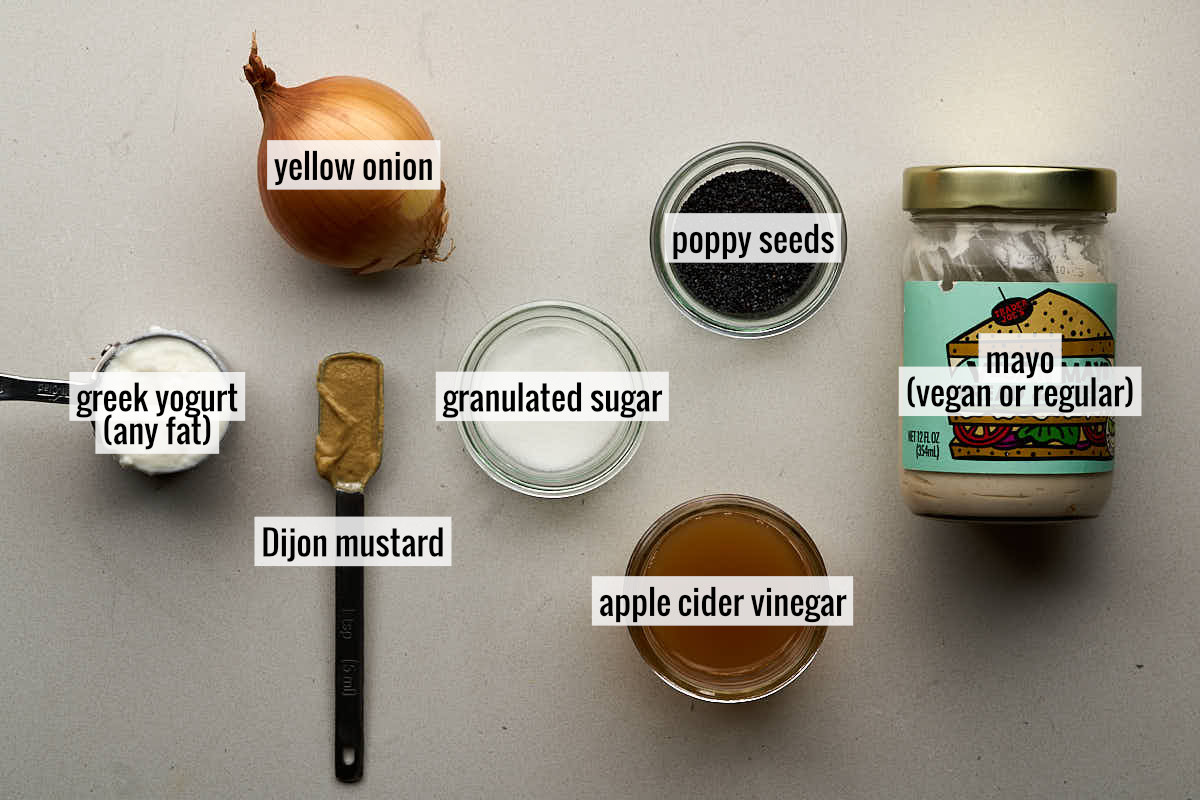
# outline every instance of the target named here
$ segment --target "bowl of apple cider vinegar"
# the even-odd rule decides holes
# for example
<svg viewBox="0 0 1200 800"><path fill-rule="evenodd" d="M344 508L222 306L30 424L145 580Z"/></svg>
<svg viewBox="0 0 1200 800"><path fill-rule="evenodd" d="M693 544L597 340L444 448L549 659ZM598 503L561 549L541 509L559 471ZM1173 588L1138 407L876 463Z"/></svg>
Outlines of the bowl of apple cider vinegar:
<svg viewBox="0 0 1200 800"><path fill-rule="evenodd" d="M827 576L826 568L818 549L803 527L786 513L763 501L740 495L712 495L687 501L665 513L649 528L634 550L625 573L630 576ZM759 699L778 691L799 676L810 664L826 635L826 626L630 626L629 632L642 657L665 683L691 697L714 702L744 702Z"/></svg>

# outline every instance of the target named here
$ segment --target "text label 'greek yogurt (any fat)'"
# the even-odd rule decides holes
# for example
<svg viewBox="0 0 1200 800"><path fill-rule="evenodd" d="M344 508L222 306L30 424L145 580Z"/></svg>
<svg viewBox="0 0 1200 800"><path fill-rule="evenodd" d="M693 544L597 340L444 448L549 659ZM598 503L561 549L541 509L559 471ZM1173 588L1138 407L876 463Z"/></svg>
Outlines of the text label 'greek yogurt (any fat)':
<svg viewBox="0 0 1200 800"><path fill-rule="evenodd" d="M224 422L245 420L245 374L241 372L110 372L70 372L69 420L89 421L95 424L95 452L114 454L181 454L218 452Z"/></svg>

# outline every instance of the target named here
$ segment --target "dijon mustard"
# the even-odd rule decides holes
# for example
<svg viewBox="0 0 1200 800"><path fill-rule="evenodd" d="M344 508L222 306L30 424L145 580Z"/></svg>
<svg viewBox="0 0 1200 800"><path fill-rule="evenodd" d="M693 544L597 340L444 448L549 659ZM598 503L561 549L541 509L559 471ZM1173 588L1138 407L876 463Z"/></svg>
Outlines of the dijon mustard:
<svg viewBox="0 0 1200 800"><path fill-rule="evenodd" d="M344 491L359 492L377 469L381 460L383 428L383 404L382 363L373 356L351 352L331 355L322 362L317 378L317 389L320 400L319 424L315 450L317 472L336 488Z"/></svg>

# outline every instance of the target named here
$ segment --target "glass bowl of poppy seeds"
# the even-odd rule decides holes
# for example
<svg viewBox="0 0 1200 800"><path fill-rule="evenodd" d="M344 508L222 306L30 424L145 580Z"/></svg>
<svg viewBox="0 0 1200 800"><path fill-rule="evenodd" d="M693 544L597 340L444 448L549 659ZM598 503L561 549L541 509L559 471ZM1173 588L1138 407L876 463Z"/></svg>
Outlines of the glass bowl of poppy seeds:
<svg viewBox="0 0 1200 800"><path fill-rule="evenodd" d="M668 296L685 316L704 329L736 338L764 338L792 330L817 312L832 295L842 271L842 261L822 263L670 263L667 215L677 213L809 213L842 214L842 208L830 185L814 167L798 155L777 146L755 142L735 142L714 147L690 159L668 181L657 202L652 217L650 245L657 276ZM844 219L841 234L843 261L846 238Z"/></svg>

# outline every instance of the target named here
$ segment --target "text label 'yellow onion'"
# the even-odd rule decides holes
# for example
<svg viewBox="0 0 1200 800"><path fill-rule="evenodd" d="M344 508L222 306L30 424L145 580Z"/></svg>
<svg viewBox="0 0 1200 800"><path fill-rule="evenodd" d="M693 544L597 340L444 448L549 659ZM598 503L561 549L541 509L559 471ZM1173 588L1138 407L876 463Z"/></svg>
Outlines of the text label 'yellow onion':
<svg viewBox="0 0 1200 800"><path fill-rule="evenodd" d="M339 76L320 79L294 88L276 84L274 71L264 65L258 54L256 39L252 37L250 57L243 70L254 92L265 124L258 154L258 187L265 212L275 229L295 250L324 263L363 274L419 264L424 259L443 260L437 253L448 222L444 181L439 190L304 190L270 191L267 186L267 140L430 140L434 138L423 116L405 97L385 85L363 78Z"/></svg>

